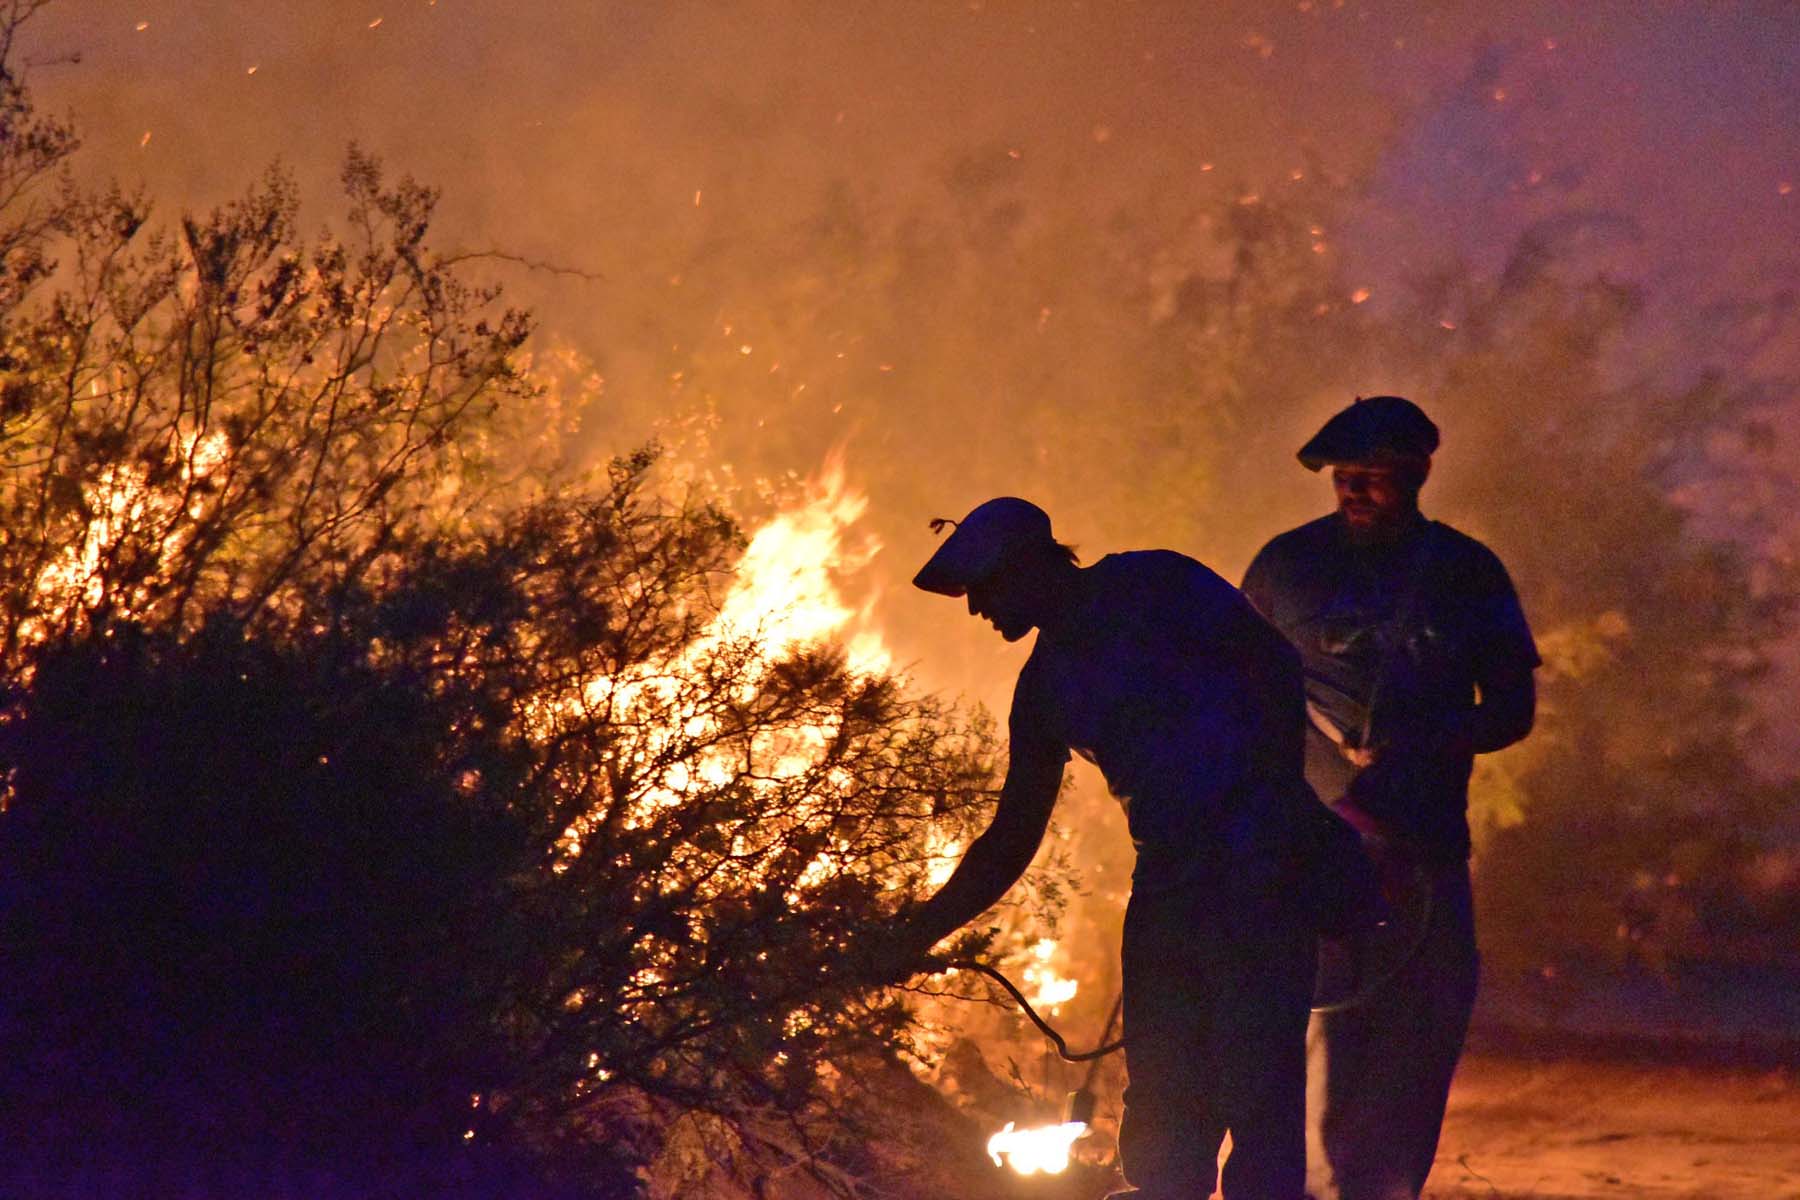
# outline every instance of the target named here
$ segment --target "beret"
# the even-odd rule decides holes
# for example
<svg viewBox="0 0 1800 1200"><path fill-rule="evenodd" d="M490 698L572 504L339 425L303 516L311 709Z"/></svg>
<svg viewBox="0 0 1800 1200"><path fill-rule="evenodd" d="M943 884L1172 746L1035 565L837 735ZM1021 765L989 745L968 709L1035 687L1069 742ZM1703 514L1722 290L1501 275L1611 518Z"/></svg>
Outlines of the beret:
<svg viewBox="0 0 1800 1200"><path fill-rule="evenodd" d="M1298 451L1297 458L1310 470L1316 471L1327 465L1379 462L1384 460L1429 458L1439 445L1439 429L1414 402L1398 396L1384 395L1358 399L1333 417Z"/></svg>

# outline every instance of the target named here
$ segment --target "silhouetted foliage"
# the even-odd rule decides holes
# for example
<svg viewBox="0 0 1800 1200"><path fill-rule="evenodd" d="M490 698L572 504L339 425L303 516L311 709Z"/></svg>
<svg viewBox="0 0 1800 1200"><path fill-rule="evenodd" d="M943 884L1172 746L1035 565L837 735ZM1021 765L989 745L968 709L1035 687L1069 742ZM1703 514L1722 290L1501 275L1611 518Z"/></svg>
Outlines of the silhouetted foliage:
<svg viewBox="0 0 1800 1200"><path fill-rule="evenodd" d="M936 846L966 835L989 799L991 733L818 645L721 619L743 538L721 510L653 495L644 452L589 480L563 480L530 453L539 394L517 359L530 324L429 249L433 194L352 151L344 172L350 237L299 238L291 184L275 173L238 203L160 230L143 199L49 180L75 143L0 75L0 339L6 358L0 446L0 1069L8 1194L663 1195L693 1176L684 1143L743 1181L803 1171L837 1194L856 1192L872 1162L858 1133L869 1081L909 1050L908 1010L857 975L851 941L921 885Z"/></svg>
<svg viewBox="0 0 1800 1200"><path fill-rule="evenodd" d="M942 712L813 648L771 659L750 636L695 649L708 595L737 545L719 514L641 506L639 464L621 465L603 498L531 505L482 538L410 554L388 590L333 594L328 625L276 638L222 617L190 635L122 621L33 658L31 683L13 689L0 741L12 788L0 832L0 912L7 963L0 1055L15 1122L45 1154L117 1154L124 1163L229 1164L244 1172L326 1162L352 1183L408 1149L429 1165L475 1131L474 1163L491 1146L524 1148L617 1190L657 1156L669 1126L685 1113L711 1113L745 1160L825 1169L859 1081L845 1066L904 1047L908 1014L846 969L851 941L927 866L925 830L965 827L983 800L990 753L983 736L952 733Z"/></svg>

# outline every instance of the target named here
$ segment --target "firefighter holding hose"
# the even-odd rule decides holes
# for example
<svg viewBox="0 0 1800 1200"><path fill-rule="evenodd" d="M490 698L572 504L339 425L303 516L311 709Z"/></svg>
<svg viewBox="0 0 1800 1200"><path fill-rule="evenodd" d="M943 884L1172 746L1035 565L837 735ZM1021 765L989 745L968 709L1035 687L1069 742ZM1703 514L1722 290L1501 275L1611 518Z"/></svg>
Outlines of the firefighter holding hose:
<svg viewBox="0 0 1800 1200"><path fill-rule="evenodd" d="M1331 467L1337 511L1276 537L1254 558L1242 586L1252 602L1297 647L1304 665L1307 712L1306 774L1316 793L1357 829L1387 880L1426 889L1427 923L1412 954L1380 990L1358 1005L1316 1015L1308 1032L1308 1146L1310 1191L1317 1200L1408 1200L1419 1196L1433 1162L1451 1080L1473 1011L1478 967L1470 889L1467 791L1474 755L1499 749L1524 737L1533 723L1538 655L1518 599L1501 561L1481 543L1421 514L1417 500L1439 441L1437 426L1414 404L1401 397L1380 396L1358 401L1333 417L1297 455L1310 470Z"/></svg>
<svg viewBox="0 0 1800 1200"><path fill-rule="evenodd" d="M1071 750L1096 763L1124 810L1137 853L1122 948L1124 1034L1129 1084L1119 1141L1122 1167L1140 1200L1191 1200L1212 1195L1223 1136L1232 1135L1222 1182L1228 1200L1300 1200L1304 1192L1304 1036L1311 996L1318 900L1306 887L1338 824L1310 793L1303 778L1304 700L1299 656L1235 588L1203 565L1174 552L1150 551L1110 555L1085 569L1052 535L1050 519L1036 505L1009 496L978 505L951 533L913 581L923 591L966 598L970 614L988 620L1007 642L1038 634L1017 682L1010 714L1010 764L994 818L940 890L891 931L889 975L900 978L919 968L928 948L990 908L1026 870L1045 833ZM1354 859L1355 840L1346 827L1342 839Z"/></svg>

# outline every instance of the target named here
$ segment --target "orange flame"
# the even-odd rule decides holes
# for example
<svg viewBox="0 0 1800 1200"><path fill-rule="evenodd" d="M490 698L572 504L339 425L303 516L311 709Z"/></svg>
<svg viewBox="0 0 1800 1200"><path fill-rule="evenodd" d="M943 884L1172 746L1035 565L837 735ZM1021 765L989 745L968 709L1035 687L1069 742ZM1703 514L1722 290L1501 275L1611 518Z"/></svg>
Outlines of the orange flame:
<svg viewBox="0 0 1800 1200"><path fill-rule="evenodd" d="M711 711L683 709L681 681L694 675L707 658L738 642L753 641L765 661L774 661L807 645L830 641L843 643L849 668L861 674L889 670L893 657L870 621L868 606L853 608L843 597L838 577L866 565L880 547L872 538L853 539L849 532L867 508L867 497L847 485L842 460L834 455L807 487L800 503L775 515L753 534L734 572L733 581L711 624L672 662L648 664L633 673L590 680L577 696L536 714L545 725L555 722L556 710L608 708L622 714L650 705L676 713L664 737L704 740ZM719 786L733 777L738 765L719 750L669 762L657 784L644 790L635 807L647 823L661 807L680 804L694 786ZM796 729L761 768L765 779L773 783L805 772L835 731L821 726ZM838 854L827 848L807 867L797 883L803 889L825 882L840 867ZM562 836L559 869L580 852L585 823L578 819Z"/></svg>
<svg viewBox="0 0 1800 1200"><path fill-rule="evenodd" d="M1074 998L1078 990L1078 982L1057 972L1051 964L1059 945L1054 939L1044 938L1032 947L1031 958L1022 972L1026 985L1033 990L1029 998L1032 1007L1042 1012L1054 1013L1056 1009Z"/></svg>
<svg viewBox="0 0 1800 1200"><path fill-rule="evenodd" d="M1086 1132L1088 1127L1084 1122L1074 1121L1048 1126L1018 1130L1010 1120L1002 1129L991 1136L987 1144L987 1152L997 1166L1004 1165L1024 1176L1038 1173L1059 1174L1069 1166L1072 1144Z"/></svg>

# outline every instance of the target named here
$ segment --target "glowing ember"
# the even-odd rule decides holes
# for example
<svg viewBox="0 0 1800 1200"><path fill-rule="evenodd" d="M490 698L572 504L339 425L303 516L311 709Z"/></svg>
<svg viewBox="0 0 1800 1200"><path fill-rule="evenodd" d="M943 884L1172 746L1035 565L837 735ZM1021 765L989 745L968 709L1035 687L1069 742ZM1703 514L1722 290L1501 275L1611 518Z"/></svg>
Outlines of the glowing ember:
<svg viewBox="0 0 1800 1200"><path fill-rule="evenodd" d="M1059 1174L1069 1166L1072 1143L1088 1131L1085 1122L1074 1121L1048 1126L1017 1130L1011 1121L991 1137L987 1144L987 1152L996 1165L1004 1165L1024 1176L1038 1173Z"/></svg>

